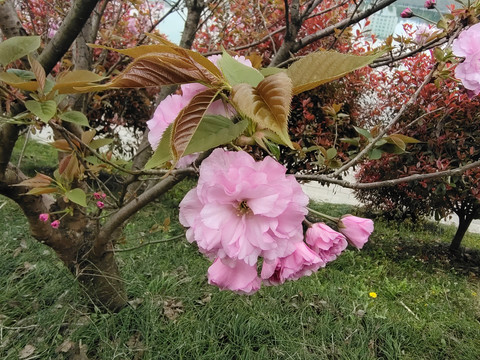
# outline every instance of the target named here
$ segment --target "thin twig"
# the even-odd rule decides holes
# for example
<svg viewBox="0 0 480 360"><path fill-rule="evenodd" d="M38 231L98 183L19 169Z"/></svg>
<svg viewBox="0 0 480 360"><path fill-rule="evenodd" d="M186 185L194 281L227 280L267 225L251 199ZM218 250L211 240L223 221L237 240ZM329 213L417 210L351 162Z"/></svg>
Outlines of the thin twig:
<svg viewBox="0 0 480 360"><path fill-rule="evenodd" d="M402 301L400 299L399 303L411 314L418 320L420 320L418 316Z"/></svg>
<svg viewBox="0 0 480 360"><path fill-rule="evenodd" d="M167 239L157 240L151 241L144 243L141 244L137 246L124 249L107 249L106 252L112 252L116 253L121 252L125 252L135 250L143 247L149 245L163 243L179 239L185 237L185 234L181 234Z"/></svg>
<svg viewBox="0 0 480 360"><path fill-rule="evenodd" d="M20 168L22 160L24 156L27 144L29 140L30 132L30 125L27 129L27 131L25 137L25 141L22 148L21 153L20 153L17 165L17 168Z"/></svg>

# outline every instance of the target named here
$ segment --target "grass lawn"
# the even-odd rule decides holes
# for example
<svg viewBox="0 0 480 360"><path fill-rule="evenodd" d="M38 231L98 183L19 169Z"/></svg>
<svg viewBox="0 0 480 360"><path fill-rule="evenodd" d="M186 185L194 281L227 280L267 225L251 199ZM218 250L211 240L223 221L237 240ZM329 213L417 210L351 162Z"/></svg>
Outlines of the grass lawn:
<svg viewBox="0 0 480 360"><path fill-rule="evenodd" d="M88 302L66 269L50 250L32 239L20 211L4 198L0 198L1 233L0 252L0 359L71 359L75 352L79 359L222 359L477 359L480 355L480 256L478 250L470 249L461 259L449 260L446 249L455 229L434 224L412 225L377 221L374 235L362 251L348 250L336 261L312 276L277 287L265 287L250 297L220 291L206 282L206 271L209 264L187 240L169 241L119 253L118 258L132 304L117 314L103 314L88 307ZM183 186L165 199L146 209L127 225L123 249L137 246L145 242L179 234L182 230L176 221L177 212L175 204L189 186ZM340 214L354 210L346 206L316 205L319 210ZM168 234L152 231L168 217L173 220ZM469 234L465 242L468 247L479 248L480 236ZM371 292L376 292L377 298L369 296Z"/></svg>
<svg viewBox="0 0 480 360"><path fill-rule="evenodd" d="M416 225L376 221L374 234L362 251L348 250L340 258L312 276L277 287L265 287L250 297L221 291L207 284L205 273L210 263L185 239L164 242L118 253L117 257L131 301L129 306L116 314L106 314L95 310L53 252L30 237L26 223L19 209L5 198L0 197L0 314L0 359L222 359L475 359L480 357L480 235L468 234L463 243L468 249L460 258L450 259L447 252L448 243L456 229L429 223ZM177 221L177 203L190 186L183 184L135 217L126 227L120 248L125 249L184 233ZM52 147L28 142L21 168L33 177L35 168L43 167L47 173L56 152ZM356 211L348 206L313 204L314 208L334 216ZM167 233L158 231L168 217L172 224ZM21 146L14 151L14 163L18 161Z"/></svg>

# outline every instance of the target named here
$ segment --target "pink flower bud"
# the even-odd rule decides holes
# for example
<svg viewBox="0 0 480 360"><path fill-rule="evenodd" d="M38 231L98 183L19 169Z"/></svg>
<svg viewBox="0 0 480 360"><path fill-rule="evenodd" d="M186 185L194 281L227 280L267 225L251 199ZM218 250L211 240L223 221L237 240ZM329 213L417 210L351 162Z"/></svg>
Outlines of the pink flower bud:
<svg viewBox="0 0 480 360"><path fill-rule="evenodd" d="M43 222L44 222L48 221L49 217L49 214L47 213L41 213L39 216L39 220Z"/></svg>
<svg viewBox="0 0 480 360"><path fill-rule="evenodd" d="M56 220L52 222L51 225L52 228L57 229L60 225L60 221L58 220Z"/></svg>
<svg viewBox="0 0 480 360"><path fill-rule="evenodd" d="M407 8L402 11L400 16L403 18L410 18L414 16L414 15L411 9L409 8Z"/></svg>
<svg viewBox="0 0 480 360"><path fill-rule="evenodd" d="M93 192L93 197L94 195L95 199L100 200L102 196L101 195L100 193L96 192L94 194Z"/></svg>
<svg viewBox="0 0 480 360"><path fill-rule="evenodd" d="M108 196L104 193L101 194L103 195L101 195L103 199L104 199Z"/></svg>
<svg viewBox="0 0 480 360"><path fill-rule="evenodd" d="M339 222L339 231L345 235L352 245L360 249L361 249L368 240L370 236L374 229L374 224L372 220L358 217L351 215L344 215Z"/></svg>
<svg viewBox="0 0 480 360"><path fill-rule="evenodd" d="M98 208L103 209L105 205L102 201L97 201L97 203L96 203Z"/></svg>
<svg viewBox="0 0 480 360"><path fill-rule="evenodd" d="M424 6L426 7L424 8L430 9L434 9L436 5L436 0L426 0Z"/></svg>

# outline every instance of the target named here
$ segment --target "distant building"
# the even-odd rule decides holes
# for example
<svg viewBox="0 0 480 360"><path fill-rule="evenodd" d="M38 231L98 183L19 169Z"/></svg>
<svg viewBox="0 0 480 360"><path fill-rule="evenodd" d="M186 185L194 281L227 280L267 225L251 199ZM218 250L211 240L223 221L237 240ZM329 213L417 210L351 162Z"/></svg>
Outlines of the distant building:
<svg viewBox="0 0 480 360"><path fill-rule="evenodd" d="M440 16L435 9L431 10L424 8L424 0L398 0L398 1L378 12L369 18L371 22L368 29L380 39L384 39L395 33L395 29L400 22L407 22L400 17L401 12L408 7L416 14L435 22L440 21ZM443 13L448 13L449 11L446 6L455 4L455 0L437 0L437 8ZM426 22L418 18L415 17L407 19L409 23L420 24ZM369 7L378 0L365 0L363 9Z"/></svg>

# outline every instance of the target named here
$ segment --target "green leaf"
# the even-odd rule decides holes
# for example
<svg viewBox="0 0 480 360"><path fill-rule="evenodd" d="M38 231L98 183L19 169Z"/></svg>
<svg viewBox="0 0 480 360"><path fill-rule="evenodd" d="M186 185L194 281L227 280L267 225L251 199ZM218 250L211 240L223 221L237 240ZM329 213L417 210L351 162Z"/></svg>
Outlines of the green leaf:
<svg viewBox="0 0 480 360"><path fill-rule="evenodd" d="M358 127L354 126L354 128L357 132L358 133L363 136L367 138L368 139L372 139L372 136L368 130Z"/></svg>
<svg viewBox="0 0 480 360"><path fill-rule="evenodd" d="M99 139L96 139L92 141L89 145L89 146L95 150L107 145L111 144L114 140L110 138L103 138Z"/></svg>
<svg viewBox="0 0 480 360"><path fill-rule="evenodd" d="M41 102L33 100L29 100L25 102L26 108L46 124L49 120L55 116L57 109L57 105L55 101L51 100Z"/></svg>
<svg viewBox="0 0 480 360"><path fill-rule="evenodd" d="M86 207L87 205L86 200L86 196L85 192L81 189L80 188L76 188L69 191L65 193L65 196L71 201L81 206Z"/></svg>
<svg viewBox="0 0 480 360"><path fill-rule="evenodd" d="M333 51L318 51L310 54L293 63L287 70L288 76L292 79L294 95L314 88L325 83L335 80L355 70L363 67L369 64L382 55L384 52L369 56L361 56L338 53Z"/></svg>
<svg viewBox="0 0 480 360"><path fill-rule="evenodd" d="M81 112L77 111L69 111L59 115L60 120L83 126L90 127L88 121L87 117Z"/></svg>
<svg viewBox="0 0 480 360"><path fill-rule="evenodd" d="M360 138L358 137L354 137L356 138L341 138L340 141L347 143L354 146L358 147L360 143Z"/></svg>
<svg viewBox="0 0 480 360"><path fill-rule="evenodd" d="M38 87L38 83L35 81L26 81L12 72L0 72L0 81L2 81L11 86L22 90L31 91L36 91Z"/></svg>
<svg viewBox="0 0 480 360"><path fill-rule="evenodd" d="M285 69L273 67L269 67L265 68L262 68L258 71L265 77L281 72L286 72L287 70Z"/></svg>
<svg viewBox="0 0 480 360"><path fill-rule="evenodd" d="M0 43L0 64L5 66L12 62L25 56L39 48L41 43L40 36L19 36L15 37L12 37Z"/></svg>
<svg viewBox="0 0 480 360"><path fill-rule="evenodd" d="M7 73L11 73L15 75L25 81L28 81L35 80L35 74L31 71L24 70L18 69L9 69L8 68Z"/></svg>
<svg viewBox="0 0 480 360"><path fill-rule="evenodd" d="M383 151L377 148L373 148L369 154L369 159L373 160L377 160L381 158Z"/></svg>
<svg viewBox="0 0 480 360"><path fill-rule="evenodd" d="M253 87L257 86L265 77L256 69L243 64L236 60L232 57L224 50L222 56L217 63L224 75L230 85L232 86L243 83L247 83Z"/></svg>
<svg viewBox="0 0 480 360"><path fill-rule="evenodd" d="M229 118L217 115L208 115L203 117L189 144L185 150L184 155L205 151L230 142L242 134L247 127L248 121L244 120L234 124ZM160 166L172 159L172 155L170 151L170 143L172 123L165 131L159 144L153 156L147 163L145 168L149 169Z"/></svg>
<svg viewBox="0 0 480 360"><path fill-rule="evenodd" d="M334 148L329 148L326 152L327 156L327 160L330 160L334 158L337 154L337 150Z"/></svg>

